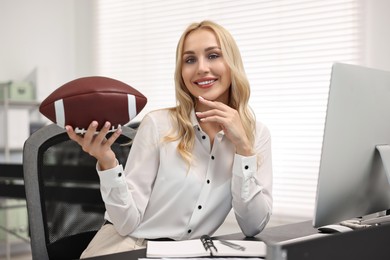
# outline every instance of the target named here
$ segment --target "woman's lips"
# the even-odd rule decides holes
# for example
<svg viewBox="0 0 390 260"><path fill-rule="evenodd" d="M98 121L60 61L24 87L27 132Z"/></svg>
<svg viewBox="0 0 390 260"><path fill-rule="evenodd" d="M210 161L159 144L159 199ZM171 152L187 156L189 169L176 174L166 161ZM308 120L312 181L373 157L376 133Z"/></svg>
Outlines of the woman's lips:
<svg viewBox="0 0 390 260"><path fill-rule="evenodd" d="M208 80L196 81L195 84L197 84L199 87L203 88L207 88L213 85L213 83L217 80L215 79L210 79Z"/></svg>

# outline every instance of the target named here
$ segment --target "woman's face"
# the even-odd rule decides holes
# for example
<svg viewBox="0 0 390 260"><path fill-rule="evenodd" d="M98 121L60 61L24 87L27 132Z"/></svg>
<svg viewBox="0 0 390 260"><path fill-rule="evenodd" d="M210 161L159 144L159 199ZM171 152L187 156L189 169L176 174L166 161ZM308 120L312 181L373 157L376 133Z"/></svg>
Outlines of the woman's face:
<svg viewBox="0 0 390 260"><path fill-rule="evenodd" d="M199 29L188 34L184 42L182 61L182 77L187 88L196 99L199 95L208 100L219 101L227 104L229 99L229 90L231 83L231 78L230 69L223 58L220 46L215 35L211 30L205 29Z"/></svg>

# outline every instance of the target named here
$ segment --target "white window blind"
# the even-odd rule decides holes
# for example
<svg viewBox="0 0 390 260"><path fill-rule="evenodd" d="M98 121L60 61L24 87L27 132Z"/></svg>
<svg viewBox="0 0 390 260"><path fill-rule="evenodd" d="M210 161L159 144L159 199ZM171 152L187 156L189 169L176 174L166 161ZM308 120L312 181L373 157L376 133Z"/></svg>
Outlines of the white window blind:
<svg viewBox="0 0 390 260"><path fill-rule="evenodd" d="M327 0L256 1L174 0L169 1L151 0L122 1L118 0L96 1L96 45L97 73L122 80L138 89L148 97L148 103L138 120L148 111L158 108L175 105L173 76L174 70L176 44L181 34L189 23L206 19L214 20L228 29L234 36L240 48L247 74L251 83L252 93L250 103L258 119L267 124L271 131L273 143L274 185L274 209L273 218L281 220L308 219L313 216L317 181L328 92L331 66L335 61L361 65L362 59L361 19L359 2L355 0Z"/></svg>

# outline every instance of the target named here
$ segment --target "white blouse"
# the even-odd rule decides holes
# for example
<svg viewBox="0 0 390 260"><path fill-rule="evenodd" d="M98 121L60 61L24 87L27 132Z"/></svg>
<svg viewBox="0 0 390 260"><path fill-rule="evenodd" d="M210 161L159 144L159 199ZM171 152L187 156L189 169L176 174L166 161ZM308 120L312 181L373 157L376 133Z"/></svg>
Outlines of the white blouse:
<svg viewBox="0 0 390 260"><path fill-rule="evenodd" d="M193 159L190 169L177 151L178 141L168 143L163 141L163 137L173 128L168 110L164 109L148 113L142 121L138 129L129 154L125 169L120 165L112 169L98 172L100 178L102 199L105 203L106 211L105 218L113 223L117 231L122 235L148 239L167 238L178 240L198 238L205 234L212 235L221 225L233 206L237 221L244 235L253 236L263 230L270 217L272 209L272 174L271 141L269 130L264 124L257 122L256 131L255 148L257 155L246 157L235 154L235 147L224 135L223 130L217 134L211 150L210 139L200 127L193 110L191 119L196 135L193 153Z"/></svg>

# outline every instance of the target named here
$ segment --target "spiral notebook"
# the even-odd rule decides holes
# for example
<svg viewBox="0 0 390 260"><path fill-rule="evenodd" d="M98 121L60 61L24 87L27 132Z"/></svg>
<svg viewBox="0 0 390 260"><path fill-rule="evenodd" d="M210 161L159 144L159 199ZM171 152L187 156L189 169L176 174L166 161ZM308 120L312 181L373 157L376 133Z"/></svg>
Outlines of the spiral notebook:
<svg viewBox="0 0 390 260"><path fill-rule="evenodd" d="M190 257L219 256L251 257L266 257L266 244L261 241L239 240L214 240L207 236L203 236L199 239L176 241L148 241L146 255L151 258L170 257L177 257L181 258Z"/></svg>

